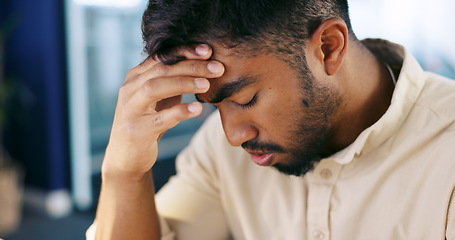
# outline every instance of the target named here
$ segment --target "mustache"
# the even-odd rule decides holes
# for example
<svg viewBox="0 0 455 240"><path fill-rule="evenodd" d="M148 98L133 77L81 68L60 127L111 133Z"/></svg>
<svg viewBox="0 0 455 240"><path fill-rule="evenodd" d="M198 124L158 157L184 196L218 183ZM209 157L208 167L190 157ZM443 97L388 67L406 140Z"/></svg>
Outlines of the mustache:
<svg viewBox="0 0 455 240"><path fill-rule="evenodd" d="M242 143L244 144L240 145L246 150L262 152L269 152L284 153L285 151L283 148L278 145L274 143L268 142L259 142L258 140L254 139Z"/></svg>

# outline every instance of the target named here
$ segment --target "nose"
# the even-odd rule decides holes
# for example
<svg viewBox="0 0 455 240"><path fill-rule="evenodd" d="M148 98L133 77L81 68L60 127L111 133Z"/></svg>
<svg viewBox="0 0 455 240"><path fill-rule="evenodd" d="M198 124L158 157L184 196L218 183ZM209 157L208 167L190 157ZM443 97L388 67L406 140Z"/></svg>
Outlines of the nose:
<svg viewBox="0 0 455 240"><path fill-rule="evenodd" d="M228 140L231 145L237 147L243 145L241 144L258 136L258 129L255 127L253 122L249 119L248 115L239 113L238 111L223 111L219 107L222 124L225 134Z"/></svg>

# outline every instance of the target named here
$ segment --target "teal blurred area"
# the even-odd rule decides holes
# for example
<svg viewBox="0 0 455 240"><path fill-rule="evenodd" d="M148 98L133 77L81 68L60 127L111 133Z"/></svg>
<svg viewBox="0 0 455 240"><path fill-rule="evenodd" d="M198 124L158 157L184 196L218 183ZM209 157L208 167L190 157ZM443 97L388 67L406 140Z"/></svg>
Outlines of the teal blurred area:
<svg viewBox="0 0 455 240"><path fill-rule="evenodd" d="M455 15L452 13L455 8L455 1L449 0L435 0L431 1L421 0L350 0L351 21L355 32L358 38L383 38L401 44L411 51L425 70L438 73L452 79L455 79L455 49L453 42L455 35L453 24L455 21Z"/></svg>

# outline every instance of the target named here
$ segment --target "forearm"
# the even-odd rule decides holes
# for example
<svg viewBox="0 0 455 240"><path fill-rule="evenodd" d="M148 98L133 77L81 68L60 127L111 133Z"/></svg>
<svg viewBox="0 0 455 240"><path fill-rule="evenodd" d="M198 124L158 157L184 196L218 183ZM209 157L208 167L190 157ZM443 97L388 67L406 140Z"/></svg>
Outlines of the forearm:
<svg viewBox="0 0 455 240"><path fill-rule="evenodd" d="M202 106L199 102L187 103L181 103L182 94L198 94L207 92L210 86L208 79L220 77L224 72L224 66L219 62L212 60L206 61L210 58L212 51L208 45L197 45L197 49L189 47L177 48L175 54L188 60L178 62L173 65L165 65L151 57L128 72L124 83L119 91L119 95L109 142L102 168L102 175L103 181L96 219L97 223L96 239L160 239L159 221L155 206L153 181L150 170L156 162L158 151L158 140L160 136L183 120L198 116L202 111Z"/></svg>
<svg viewBox="0 0 455 240"><path fill-rule="evenodd" d="M159 221L155 206L153 179L150 173L138 178L132 177L118 176L114 174L103 173L103 180L96 218L97 224L96 239L100 240L109 239L160 239L160 230Z"/></svg>

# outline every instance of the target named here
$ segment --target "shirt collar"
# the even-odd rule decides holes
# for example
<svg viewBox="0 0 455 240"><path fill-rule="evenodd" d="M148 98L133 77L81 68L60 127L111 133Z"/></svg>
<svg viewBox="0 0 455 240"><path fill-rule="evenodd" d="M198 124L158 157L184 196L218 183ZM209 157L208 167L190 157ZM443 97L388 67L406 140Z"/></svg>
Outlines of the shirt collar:
<svg viewBox="0 0 455 240"><path fill-rule="evenodd" d="M423 71L412 55L402 46L380 39L368 39L361 41L376 57L380 61L390 65L397 79L397 83L392 97L391 104L386 112L378 121L368 128L363 131L356 139L356 140L347 147L331 156L334 160L340 164L346 164L350 162L355 158L377 147L394 134L400 128L413 106L423 87L423 80L422 75Z"/></svg>

